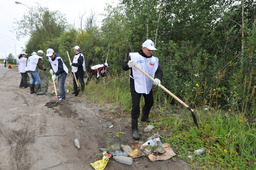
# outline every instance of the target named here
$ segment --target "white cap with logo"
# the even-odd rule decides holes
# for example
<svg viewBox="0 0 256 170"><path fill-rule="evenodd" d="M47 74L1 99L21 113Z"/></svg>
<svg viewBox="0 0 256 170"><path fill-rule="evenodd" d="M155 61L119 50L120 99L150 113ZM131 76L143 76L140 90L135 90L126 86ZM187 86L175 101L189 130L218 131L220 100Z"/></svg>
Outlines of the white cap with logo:
<svg viewBox="0 0 256 170"><path fill-rule="evenodd" d="M154 42L152 40L148 39L142 44L142 47L145 47L149 49L150 50L157 50L155 47Z"/></svg>
<svg viewBox="0 0 256 170"><path fill-rule="evenodd" d="M48 48L46 52L46 56L50 57L51 56L53 55L54 51L53 49L49 48Z"/></svg>
<svg viewBox="0 0 256 170"><path fill-rule="evenodd" d="M80 47L79 46L75 46L74 49L78 51L80 51Z"/></svg>

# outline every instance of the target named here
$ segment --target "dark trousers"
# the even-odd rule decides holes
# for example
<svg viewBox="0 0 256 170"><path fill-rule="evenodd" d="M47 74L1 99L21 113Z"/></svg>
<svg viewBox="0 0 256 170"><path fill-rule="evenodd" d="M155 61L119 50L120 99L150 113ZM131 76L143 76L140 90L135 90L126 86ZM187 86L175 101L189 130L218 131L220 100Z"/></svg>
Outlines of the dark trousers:
<svg viewBox="0 0 256 170"><path fill-rule="evenodd" d="M77 79L78 81L79 79L80 84L83 85L84 85L84 72L76 72L75 75ZM75 78L73 75L73 84L76 84Z"/></svg>
<svg viewBox="0 0 256 170"><path fill-rule="evenodd" d="M142 116L144 117L148 117L150 110L154 103L153 94L152 89L148 95L144 94L137 93L135 90L131 90L132 102L131 118L134 119L138 119L140 115L140 99L142 94L145 100L145 105L143 107L142 112Z"/></svg>
<svg viewBox="0 0 256 170"><path fill-rule="evenodd" d="M22 87L27 88L28 86L27 82L28 78L28 75L26 71L25 73L21 73L21 79L19 87Z"/></svg>

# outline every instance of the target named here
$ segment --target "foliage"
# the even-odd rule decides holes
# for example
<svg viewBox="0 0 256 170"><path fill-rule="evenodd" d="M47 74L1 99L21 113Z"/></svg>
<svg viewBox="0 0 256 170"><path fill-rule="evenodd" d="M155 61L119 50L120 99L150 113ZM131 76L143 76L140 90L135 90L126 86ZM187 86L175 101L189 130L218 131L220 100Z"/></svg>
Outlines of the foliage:
<svg viewBox="0 0 256 170"><path fill-rule="evenodd" d="M48 8L42 7L38 5L38 6L29 9L29 10L28 14L25 14L21 20L16 22L16 30L18 37L23 37L28 36L30 37L28 42L26 46L26 49L27 53L31 53L40 49L46 51L46 50L56 39L58 37L64 32L66 26L66 22L64 16L60 13L56 11L54 12L50 11Z"/></svg>
<svg viewBox="0 0 256 170"><path fill-rule="evenodd" d="M16 60L14 56L12 56L14 55L10 53L6 59L7 63L10 64L16 64Z"/></svg>

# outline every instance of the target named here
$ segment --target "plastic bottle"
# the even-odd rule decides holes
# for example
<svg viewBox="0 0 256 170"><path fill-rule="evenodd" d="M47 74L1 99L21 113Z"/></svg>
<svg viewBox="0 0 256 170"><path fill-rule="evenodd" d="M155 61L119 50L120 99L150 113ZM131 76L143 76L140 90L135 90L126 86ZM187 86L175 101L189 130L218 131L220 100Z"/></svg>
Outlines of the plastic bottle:
<svg viewBox="0 0 256 170"><path fill-rule="evenodd" d="M132 165L133 161L134 160L130 157L124 156L113 156L113 159L118 162L121 163L129 165Z"/></svg>
<svg viewBox="0 0 256 170"><path fill-rule="evenodd" d="M112 155L115 156L128 156L128 153L120 151L121 150L117 150L114 152L108 152Z"/></svg>
<svg viewBox="0 0 256 170"><path fill-rule="evenodd" d="M205 148L201 148L196 150L195 149L194 154L199 155L200 155L206 151L206 149Z"/></svg>
<svg viewBox="0 0 256 170"><path fill-rule="evenodd" d="M74 141L75 146L79 149L80 149L80 144L78 139L76 138Z"/></svg>

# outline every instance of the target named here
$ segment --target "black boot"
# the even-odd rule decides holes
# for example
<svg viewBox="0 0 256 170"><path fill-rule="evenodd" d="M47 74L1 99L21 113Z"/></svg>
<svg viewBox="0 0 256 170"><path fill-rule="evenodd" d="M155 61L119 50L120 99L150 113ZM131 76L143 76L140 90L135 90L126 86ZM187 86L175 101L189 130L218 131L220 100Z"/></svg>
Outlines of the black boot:
<svg viewBox="0 0 256 170"><path fill-rule="evenodd" d="M73 84L73 90L71 94L76 94L77 89L77 85L75 84Z"/></svg>
<svg viewBox="0 0 256 170"><path fill-rule="evenodd" d="M36 87L34 86L36 85L32 84L30 86L30 94L31 94L35 93L34 88Z"/></svg>
<svg viewBox="0 0 256 170"><path fill-rule="evenodd" d="M136 119L132 119L132 135L134 140L139 140L140 139L138 131L138 120Z"/></svg>
<svg viewBox="0 0 256 170"><path fill-rule="evenodd" d="M83 85L85 84L81 85L81 91L84 92L85 85Z"/></svg>
<svg viewBox="0 0 256 170"><path fill-rule="evenodd" d="M39 95L43 95L45 93L41 92L41 85L39 84L37 84L35 85L36 89L36 94Z"/></svg>
<svg viewBox="0 0 256 170"><path fill-rule="evenodd" d="M141 121L144 122L153 123L155 122L151 120L148 116L148 114L142 114Z"/></svg>

